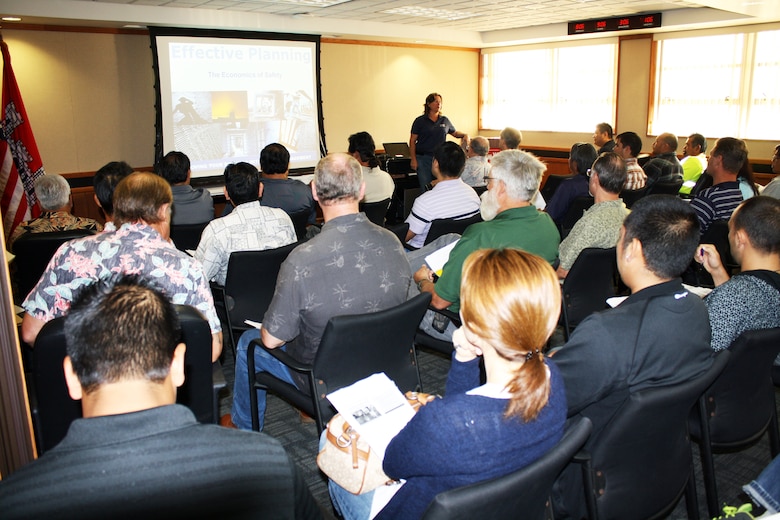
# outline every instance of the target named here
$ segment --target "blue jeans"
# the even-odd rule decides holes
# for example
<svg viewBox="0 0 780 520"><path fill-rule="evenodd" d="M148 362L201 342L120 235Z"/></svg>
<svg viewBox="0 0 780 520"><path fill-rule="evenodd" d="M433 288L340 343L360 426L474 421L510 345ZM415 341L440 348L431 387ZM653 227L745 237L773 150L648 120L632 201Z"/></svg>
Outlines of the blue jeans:
<svg viewBox="0 0 780 520"><path fill-rule="evenodd" d="M328 488L334 507L344 520L367 520L370 516L374 492L372 491L359 495L352 494L340 486L329 479L328 482ZM326 436L327 430L320 435L319 450L321 451L327 441Z"/></svg>
<svg viewBox="0 0 780 520"><path fill-rule="evenodd" d="M755 480L744 486L743 489L750 497L755 502L765 508L767 512L772 514L780 512L780 456L774 458Z"/></svg>
<svg viewBox="0 0 780 520"><path fill-rule="evenodd" d="M248 375L247 352L249 344L252 340L260 337L260 331L256 329L250 329L241 335L236 349L235 370L235 377L231 415L233 422L239 429L252 430ZM255 348L255 370L267 372L288 383L297 386L286 366L261 348ZM257 405L259 420L259 428L262 432L264 422L264 415L266 407L266 392L262 390L252 390L258 393Z"/></svg>
<svg viewBox="0 0 780 520"><path fill-rule="evenodd" d="M433 181L432 167L433 157L432 155L416 155L417 163L417 167L416 171L419 185L422 192L426 191L426 185Z"/></svg>

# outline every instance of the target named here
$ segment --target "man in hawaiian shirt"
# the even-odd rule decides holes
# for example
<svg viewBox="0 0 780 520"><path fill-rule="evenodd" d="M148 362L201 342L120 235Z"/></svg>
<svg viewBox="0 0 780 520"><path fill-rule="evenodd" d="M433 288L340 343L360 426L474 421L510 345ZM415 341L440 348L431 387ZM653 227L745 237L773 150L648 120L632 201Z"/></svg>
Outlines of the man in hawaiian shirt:
<svg viewBox="0 0 780 520"><path fill-rule="evenodd" d="M172 195L170 187L164 179L152 173L138 172L130 175L120 182L113 195L113 216L116 229L66 243L58 249L41 278L22 305L26 312L22 325L22 339L32 346L40 330L47 321L67 314L70 305L83 287L115 273L139 274L148 279L175 304L191 305L201 311L209 321L213 338L212 359L216 360L221 353L222 343L221 326L215 310L209 285L200 263L174 247L169 241Z"/></svg>

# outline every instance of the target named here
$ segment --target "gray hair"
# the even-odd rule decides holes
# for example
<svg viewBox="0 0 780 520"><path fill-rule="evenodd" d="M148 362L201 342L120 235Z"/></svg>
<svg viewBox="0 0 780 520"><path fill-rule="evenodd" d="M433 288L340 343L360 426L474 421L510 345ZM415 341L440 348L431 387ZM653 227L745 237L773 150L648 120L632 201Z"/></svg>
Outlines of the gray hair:
<svg viewBox="0 0 780 520"><path fill-rule="evenodd" d="M500 137L504 142L508 149L517 149L521 143L522 139L522 135L520 131L516 129L509 127L505 127L500 133Z"/></svg>
<svg viewBox="0 0 780 520"><path fill-rule="evenodd" d="M489 141L484 137L480 136L477 136L470 140L469 146L472 151L479 156L485 156L488 154L490 147Z"/></svg>
<svg viewBox="0 0 780 520"><path fill-rule="evenodd" d="M315 190L320 203L326 205L330 203L349 201L357 201L360 197L360 193L363 177L361 165L354 157L344 153L332 153L321 159L315 168L314 177Z"/></svg>
<svg viewBox="0 0 780 520"><path fill-rule="evenodd" d="M53 211L61 208L68 203L71 190L69 185L66 179L60 175L56 174L46 174L35 180L35 193L42 209L46 211Z"/></svg>
<svg viewBox="0 0 780 520"><path fill-rule="evenodd" d="M492 166L490 175L495 179L503 181L506 187L507 193L510 198L523 201L531 202L538 191L546 165L532 154L514 149L516 150L506 150L494 155L491 161Z"/></svg>

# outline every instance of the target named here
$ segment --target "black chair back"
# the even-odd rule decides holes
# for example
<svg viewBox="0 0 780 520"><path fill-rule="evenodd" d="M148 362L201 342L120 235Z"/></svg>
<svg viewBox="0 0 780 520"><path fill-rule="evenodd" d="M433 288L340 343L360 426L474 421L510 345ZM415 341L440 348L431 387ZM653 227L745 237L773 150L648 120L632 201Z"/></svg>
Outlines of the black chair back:
<svg viewBox="0 0 780 520"><path fill-rule="evenodd" d="M617 277L616 248L607 249L587 248L581 251L563 282L562 287L562 318L565 339L567 340L571 330L590 314L607 308L606 300L616 294L615 282Z"/></svg>
<svg viewBox="0 0 780 520"><path fill-rule="evenodd" d="M620 197L623 201L625 203L626 207L630 209L636 202L647 194L649 187L644 187L639 189L633 190L622 190L620 193Z"/></svg>
<svg viewBox="0 0 780 520"><path fill-rule="evenodd" d="M493 520L514 520L518 518L529 520L540 520L544 518L549 498L554 481L576 452L584 445L592 428L591 420L583 417L572 420L559 443L540 458L528 466L508 475L439 493L424 514L423 520L470 520L478 518L489 518Z"/></svg>
<svg viewBox="0 0 780 520"><path fill-rule="evenodd" d="M436 239L446 234L455 233L462 235L468 226L475 223L482 222L482 216L478 213L474 216L462 219L436 219L432 220L429 230L424 243L426 245Z"/></svg>
<svg viewBox="0 0 780 520"><path fill-rule="evenodd" d="M376 225L383 226L385 225L385 218L390 205L391 199L389 198L380 201L369 203L360 203L360 211L364 212L369 220Z"/></svg>
<svg viewBox="0 0 780 520"><path fill-rule="evenodd" d="M590 463L585 465L583 477L586 484L586 496L590 518L648 518L659 517L671 511L685 491L689 517L697 519L698 513L691 448L687 432L686 418L699 397L723 369L728 361L729 352L715 357L712 367L701 376L677 385L649 388L631 393L598 437L590 440Z"/></svg>
<svg viewBox="0 0 780 520"><path fill-rule="evenodd" d="M733 451L751 445L768 431L770 440L770 449L774 458L780 451L780 436L778 428L774 386L772 377L775 358L780 350L780 328L749 331L742 333L727 350L730 354L729 362L721 374L699 399L699 407L691 414L690 423L691 437L700 444L705 485L707 489L708 505L712 517L718 513L719 505L712 457L713 451Z"/></svg>
<svg viewBox="0 0 780 520"><path fill-rule="evenodd" d="M240 333L251 328L245 323L246 319L261 322L274 294L277 278L281 265L290 253L300 243L294 243L278 248L259 251L244 251L234 252L230 254L224 290L225 305L228 322L228 332L231 345L235 351L236 341Z"/></svg>
<svg viewBox="0 0 780 520"><path fill-rule="evenodd" d="M574 177L574 175L549 175L546 179L544 185L540 190L540 192L545 201L550 201L554 194L557 189L563 181Z"/></svg>
<svg viewBox="0 0 780 520"><path fill-rule="evenodd" d="M170 237L177 249L182 251L189 250L196 250L200 242L201 236L203 231L209 223L208 222L194 224L172 225L170 229Z"/></svg>
<svg viewBox="0 0 780 520"><path fill-rule="evenodd" d="M14 262L16 274L17 295L20 300L25 298L38 282L49 262L58 248L65 242L78 238L92 235L96 232L90 230L78 229L73 230L38 233L25 233L13 243L13 252L16 257Z"/></svg>
<svg viewBox="0 0 780 520"><path fill-rule="evenodd" d="M39 453L47 452L63 439L72 421L82 416L81 402L72 400L68 393L63 371L63 360L66 355L66 345L64 331L64 317L47 322L38 335L32 357L31 387L29 391ZM189 306L175 305L182 326L182 340L187 346L185 357L185 383L177 392L177 402L188 406L201 423L217 423L218 411L214 409L214 400L212 382L212 338L209 324L199 311Z"/></svg>
<svg viewBox="0 0 780 520"><path fill-rule="evenodd" d="M389 231L391 231L398 239L402 245L406 245L406 236L408 232L409 228L409 222L404 222L402 223L396 224L388 227Z"/></svg>
<svg viewBox="0 0 780 520"><path fill-rule="evenodd" d="M584 196L578 196L573 199L566 213L561 220L560 225L561 239L565 238L569 233L576 223L583 215L586 210L593 206L594 202L594 198L589 195Z"/></svg>
<svg viewBox="0 0 780 520"><path fill-rule="evenodd" d="M306 241L306 231L309 220L311 214L311 210L305 210L293 213L288 213L292 221L296 234L298 242Z"/></svg>
<svg viewBox="0 0 780 520"><path fill-rule="evenodd" d="M677 196L684 180L680 176L679 178L672 180L657 181L650 186L646 194L646 195L657 194L664 194Z"/></svg>
<svg viewBox="0 0 780 520"><path fill-rule="evenodd" d="M704 190L712 186L714 181L712 176L706 171L704 171L697 181L693 188L691 190L691 197L695 197L699 193Z"/></svg>
<svg viewBox="0 0 780 520"><path fill-rule="evenodd" d="M297 371L308 374L312 392L304 392L264 372L255 374L253 348L264 348L259 340L253 340L247 355L250 378L250 393L253 428L258 428L256 387L264 388L273 392L315 418L319 431L323 430L326 424L335 413L326 397L327 394L376 373L383 372L394 381L402 392L421 389L415 349L413 341L418 326L430 302L431 294L425 293L394 307L374 313L336 316L330 319L326 327L313 364ZM290 359L287 355L279 349L265 349L277 359Z"/></svg>

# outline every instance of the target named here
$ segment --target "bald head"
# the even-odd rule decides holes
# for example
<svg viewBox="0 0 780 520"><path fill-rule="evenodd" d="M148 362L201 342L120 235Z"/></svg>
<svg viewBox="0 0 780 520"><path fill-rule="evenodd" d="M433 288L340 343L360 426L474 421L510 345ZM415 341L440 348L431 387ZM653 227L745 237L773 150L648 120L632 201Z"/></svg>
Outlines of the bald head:
<svg viewBox="0 0 780 520"><path fill-rule="evenodd" d="M361 197L361 188L363 180L361 164L353 157L344 153L334 153L328 155L320 160L315 169L314 183L316 195L321 205L327 205L342 202L359 201Z"/></svg>

